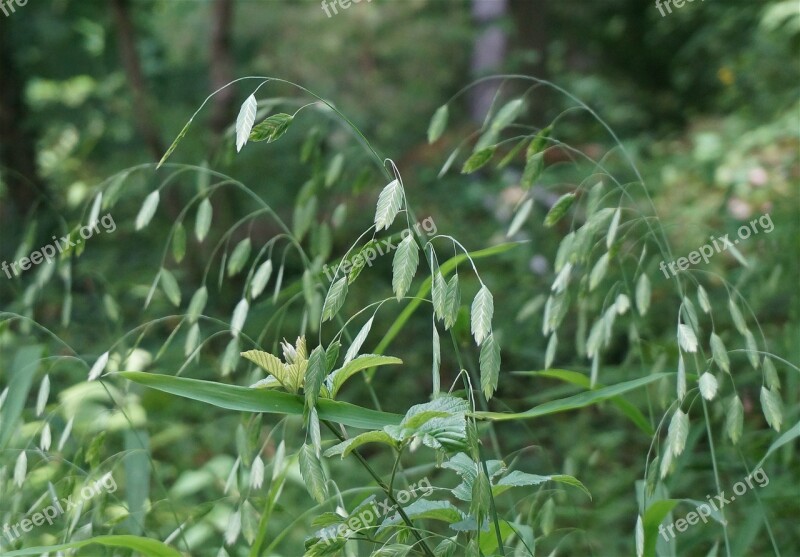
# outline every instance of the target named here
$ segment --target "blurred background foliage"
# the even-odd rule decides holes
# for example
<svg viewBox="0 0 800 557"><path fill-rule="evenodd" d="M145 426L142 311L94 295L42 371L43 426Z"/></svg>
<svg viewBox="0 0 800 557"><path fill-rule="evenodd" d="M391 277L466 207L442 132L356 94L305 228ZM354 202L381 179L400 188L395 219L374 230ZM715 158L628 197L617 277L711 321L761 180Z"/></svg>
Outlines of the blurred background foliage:
<svg viewBox="0 0 800 557"><path fill-rule="evenodd" d="M119 174L124 169L157 161L183 125L211 92L239 76L266 75L296 82L332 102L358 126L380 154L396 161L418 219L432 217L440 233L452 234L471 250L503 242L518 199L521 167L511 164L503 172L437 176L450 151L479 127L495 93L503 100L526 91L518 82L494 81L474 91L451 104L451 123L441 140L429 146L425 134L431 114L473 79L496 73L526 74L549 80L584 101L608 123L634 160L677 257L768 212L776 228L739 246L748 267L726 252L701 269L718 289L711 292L714 304L724 306L728 294L714 273L742 290L770 351L797 365L800 315L797 292L800 248L800 142L800 12L796 0L695 1L663 17L652 3L638 0L462 0L371 0L327 17L318 2L265 0L37 0L0 19L0 261L13 261L69 231L88 210L100 184L112 184L118 200L112 210L119 230L90 239L80 257L62 264L53 279L44 265L12 280L0 275L0 307L39 321L67 344L59 345L29 322L5 321L0 326L0 388L6 382L19 345L41 342L51 357L76 352L90 363L135 327L156 320L120 341L112 367L177 370L184 364L183 331L165 345L178 322L173 305L162 292L143 310L153 277L166 260L177 278L185 305L212 263L208 314L227 322L246 282L242 273L215 285L220 260L190 235L182 264L161 253L186 203L212 181L203 171L185 172L163 194L157 216L146 230L134 233L133 222L146 195L164 179L149 167ZM84 382L86 365L67 359L50 373L62 418L75 415L73 461L128 460L136 441L118 408L147 436L158 479L140 475L149 514L138 528L161 540L172 532L173 514L209 513L190 533L197 545L221 537L227 515L215 506L241 440L238 415L133 388L108 391ZM232 132L239 106L256 82L246 80L210 100L171 160L227 174L248 187L290 223L313 190L319 199L306 244L323 242L316 222L328 222L342 203L347 216L331 226L330 259L337 260L371 220L375 197L384 181L358 141L324 112L301 112L284 138L273 145L248 146L237 157ZM538 513L531 523L546 537L540 553L631 555L636 481L642 478L650 439L612 411L593 409L497 428L504 447L528 447L518 455L529 470L562 471L580 478L595 495L592 503L571 494L554 518ZM541 311L554 276L552 261L569 222L550 230L540 224L551 203L593 172L560 149L547 152L547 172L536 186L533 216L514 238L528 243L481 266L482 277L495 294L496 320L503 347L503 371L543 369L547 341L541 334ZM603 367L607 384L676 366L674 285L653 270L653 310L646 323L646 355L634 353L624 331L616 334ZM573 101L542 86L529 95L524 124L540 129L558 117L557 138L604 162L623 184L637 179L599 122L571 111ZM429 324L420 314L387 351L404 359L404 371L383 371L372 384L391 412L425 399L430 389ZM775 536L793 556L800 552L794 520L799 517L797 451L787 445L774 467L782 472L764 492ZM750 374L739 383L750 431L740 448L722 442L724 487L741 478L740 457L756 463L772 441L758 406L759 374ZM506 374L496 410L521 409L573 392L559 383ZM255 208L251 197L225 189L214 196L213 241ZM730 507L739 555L766 555L770 548L760 522L748 520L746 507ZM351 292L347 307L359 308L389 293L390 259L384 257ZM219 378L227 338L214 338L185 374L198 378ZM701 467L676 473L672 489L701 499L713 490L705 460ZM263 218L233 231L230 247L249 234L255 251L281 231ZM259 91L290 113L310 100L285 84L270 82ZM798 422L798 374L782 368L786 425ZM573 343L561 341L555 366L589 372ZM291 315L264 339L271 346L300 328L301 315ZM0 499L9 503L14 456L0 460ZM306 506L285 497L277 521L287 528ZM691 554L706 555L715 535L685 534ZM67 471L52 463L26 497L33 497ZM249 321L267 323L275 308L267 300L253 307ZM288 257L285 284L298 284L303 268ZM292 526L284 547L299 547L308 529ZM714 328L731 345L734 325L723 321ZM562 339L578 333L580 319L570 314ZM455 379L457 364L444 358L445 384ZM298 476L289 487L300 501L306 496ZM393 316L379 314L374 330L386 330ZM351 399L368 404L367 391L354 388ZM636 405L658 404L641 396L630 397ZM748 366L741 353L732 357L735 366ZM120 354L137 345L124 366ZM469 326L458 330L466 345Z"/></svg>

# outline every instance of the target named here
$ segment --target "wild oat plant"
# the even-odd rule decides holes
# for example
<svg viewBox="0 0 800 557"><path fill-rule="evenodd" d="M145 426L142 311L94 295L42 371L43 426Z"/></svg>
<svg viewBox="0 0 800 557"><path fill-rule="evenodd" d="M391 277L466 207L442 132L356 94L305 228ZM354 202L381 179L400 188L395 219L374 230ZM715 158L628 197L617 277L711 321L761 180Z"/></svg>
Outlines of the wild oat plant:
<svg viewBox="0 0 800 557"><path fill-rule="evenodd" d="M529 291L525 322L547 338L543 370L508 376L501 354L503 330L519 325L497 321L492 283L481 275L481 267L523 245L514 239L471 252L445 231L422 234L399 168L381 155L335 106L302 87L278 79L247 77L227 85L255 83L229 133L236 150L259 149L310 126L299 163L313 174L297 192L291 226L245 184L207 167L166 162L193 123L191 118L159 164L129 168L101 184L78 222L95 222L101 211L124 212L120 200L146 195L137 216L119 225L143 243L164 195L192 193L177 213L150 285L131 284L129 295L99 280L96 293L73 293L92 271L80 268L81 247L15 282L22 292L16 309L3 313L0 412L0 515L3 555L406 556L512 556L596 554L681 555L781 554L767 517L769 504L755 493L745 519L766 527L767 541L734 537L727 507L709 512L709 524L683 539L659 535L664 526L727 486L727 477L745 478L800 434L800 423L787 428L781 402L781 376L799 369L770 351L745 298L721 276L683 272L669 282L674 294L654 301L652 283L663 280L656 262L674 259L641 175L612 130L586 104L545 80L501 75L502 83L529 87L520 97L496 102L482 127L451 148L439 174L490 175L517 167L520 192L506 236L513 239L535 216L535 195L549 149L565 152L579 184L551 201L543 225L559 243L553 260L554 279L547 293ZM590 488L563 465L537 470L522 453L530 447L502 447L496 431L503 421L534 427L543 416L591 407L623 415L651 445L635 458L641 479L621 496L628 499L629 538L613 549L580 545L582 524L568 519L580 506L592 508ZM344 253L333 255L333 235L347 220L348 202L330 208L333 189L349 164L377 169L359 174L360 187L375 204L373 222ZM598 159L559 140L559 127L575 118L592 117L617 146ZM544 379L563 383L566 390L521 413L495 397L502 377L541 386ZM557 91L573 105L547 126L521 124L537 87ZM392 368L432 385L429 398L414 401L397 393L382 401L377 388ZM68 326L90 331L106 342L103 321L116 338L101 355L89 357L72 345ZM170 446L183 446L189 439L219 448L194 469L168 460ZM772 435L755 419L749 424L737 384L761 377L760 406ZM214 228L215 204L244 198L250 210L224 233ZM61 282L61 337L36 306L44 291ZM673 345L656 347L646 333L655 306L674 323ZM629 355L620 373L604 378L604 356L620 333L627 338ZM232 418L216 426L227 438L200 439L180 420L184 411L194 425L221 413ZM122 315L140 315L132 302L179 309L124 331ZM435 112L427 140L444 145L450 109L468 87ZM348 131L361 152L348 148L330 156L321 146L333 126ZM428 367L404 368L405 347L428 343L412 338L421 334L431 341ZM714 482L673 491L670 476L691 466ZM560 345L586 362L586 372L552 368ZM380 245L391 246L391 279L366 265ZM149 423L145 406L177 407L178 423ZM253 245L254 228L267 221L280 230L262 246ZM748 443L764 456L756 465L735 451L749 428ZM297 485L307 489L303 514L290 514L285 500L298 496ZM298 99L264 97L272 85L295 88ZM717 327L731 319L738 334L725 343ZM628 182L621 182L608 167L627 164ZM427 331L411 325L420 313L430 315ZM380 279L391 280L391 296L378 297ZM214 317L206 309L228 306L229 318ZM191 275L180 268L190 260L205 270ZM372 407L345 402L354 391ZM232 295L231 285L246 272L242 291ZM737 351L747 355L749 368L728 356ZM57 375L63 391L50 393L51 378ZM372 297L360 310L347 301ZM73 294L90 307L76 311ZM405 405L399 414L382 410L387 406ZM370 274L372 282L359 291L359 280ZM113 478L113 491L98 481ZM56 516L45 508L62 503ZM183 279L203 274L199 284Z"/></svg>

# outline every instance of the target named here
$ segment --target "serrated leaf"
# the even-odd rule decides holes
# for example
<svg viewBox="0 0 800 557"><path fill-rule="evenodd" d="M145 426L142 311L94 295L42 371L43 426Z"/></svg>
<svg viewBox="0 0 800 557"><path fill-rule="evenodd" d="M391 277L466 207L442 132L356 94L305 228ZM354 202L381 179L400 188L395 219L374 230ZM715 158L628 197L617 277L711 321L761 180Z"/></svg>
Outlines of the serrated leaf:
<svg viewBox="0 0 800 557"><path fill-rule="evenodd" d="M187 320L191 323L195 323L205 308L208 298L208 294L206 286L201 286L193 295L190 301L187 311Z"/></svg>
<svg viewBox="0 0 800 557"><path fill-rule="evenodd" d="M392 287L398 301L402 299L408 291L419 264L418 246L414 240L412 234L408 234L399 244L393 259L393 270Z"/></svg>
<svg viewBox="0 0 800 557"><path fill-rule="evenodd" d="M227 271L228 277L236 276L244 267L250 255L252 244L250 238L248 237L238 242L230 256L227 263Z"/></svg>
<svg viewBox="0 0 800 557"><path fill-rule="evenodd" d="M713 374L706 372L699 377L699 389L702 396L707 400L712 400L715 398L718 388L718 383L716 378Z"/></svg>
<svg viewBox="0 0 800 557"><path fill-rule="evenodd" d="M155 190L146 197L135 220L135 228L137 231L146 227L152 219L159 204L160 198L159 190Z"/></svg>
<svg viewBox="0 0 800 557"><path fill-rule="evenodd" d="M678 456L683 452L688 435L689 429L689 424L688 415L684 413L678 408L673 415L669 427L668 434L668 438L670 450L673 455Z"/></svg>
<svg viewBox="0 0 800 557"><path fill-rule="evenodd" d="M575 201L576 197L574 193L568 193L561 196L550 209L545 217L544 224L545 227L552 227L563 217Z"/></svg>
<svg viewBox="0 0 800 557"><path fill-rule="evenodd" d="M741 401L738 396L735 395L728 406L726 418L726 432L728 436L734 444L737 444L741 436L743 427L743 406Z"/></svg>
<svg viewBox="0 0 800 557"><path fill-rule="evenodd" d="M779 393L762 386L760 392L760 401L762 406L762 410L769 425L774 429L779 432L783 421L782 402Z"/></svg>
<svg viewBox="0 0 800 557"><path fill-rule="evenodd" d="M198 208L195 224L195 236L200 243L202 243L207 235L212 221L213 209L211 202L208 198L204 198Z"/></svg>
<svg viewBox="0 0 800 557"><path fill-rule="evenodd" d="M347 277L343 276L333 283L327 293L323 307L322 314L322 318L323 322L332 319L336 315L343 305L347 295Z"/></svg>
<svg viewBox="0 0 800 557"><path fill-rule="evenodd" d="M475 297L472 304L471 311L471 331L477 345L480 346L483 341L489 334L492 328L492 320L494 309L492 294L486 286L482 285Z"/></svg>
<svg viewBox="0 0 800 557"><path fill-rule="evenodd" d="M697 352L697 339L693 330L687 325L680 323L678 326L677 335L679 344L684 351L692 353Z"/></svg>
<svg viewBox="0 0 800 557"><path fill-rule="evenodd" d="M730 373L730 363L727 350L721 338L716 333L712 332L710 339L710 344L712 352L712 357L714 361L721 370L727 373Z"/></svg>
<svg viewBox="0 0 800 557"><path fill-rule="evenodd" d="M492 333L482 342L480 354L479 363L481 375L481 387L487 400L491 399L492 395L496 391L499 377L499 373L501 362L500 348Z"/></svg>
<svg viewBox="0 0 800 557"><path fill-rule="evenodd" d="M322 465L313 447L306 444L301 449L299 455L299 464L301 475L309 493L318 503L323 504L328 496L328 492Z"/></svg>
<svg viewBox="0 0 800 557"><path fill-rule="evenodd" d="M647 275L643 273L640 276L637 282L636 291L636 304L639 315L644 316L649 309L651 298L651 286L650 281Z"/></svg>
<svg viewBox="0 0 800 557"><path fill-rule="evenodd" d="M249 140L255 142L266 141L270 143L275 141L285 134L294 117L284 113L278 113L270 116L253 128L249 136Z"/></svg>
<svg viewBox="0 0 800 557"><path fill-rule="evenodd" d="M514 236L521 228L526 221L533 207L534 200L530 198L523 203L517 211L512 221L506 234L507 239Z"/></svg>
<svg viewBox="0 0 800 557"><path fill-rule="evenodd" d="M597 261L591 271L589 283L589 290L592 291L596 288L605 276L607 271L610 255L607 251Z"/></svg>
<svg viewBox="0 0 800 557"><path fill-rule="evenodd" d="M257 101L254 95L251 94L244 102L241 106L237 119L235 128L236 132L236 144L237 152L240 152L242 148L247 142L254 124L257 110Z"/></svg>
<svg viewBox="0 0 800 557"><path fill-rule="evenodd" d="M165 268L162 268L160 275L160 283L169 301L175 306L179 306L181 301L181 292L177 281L172 273Z"/></svg>
<svg viewBox="0 0 800 557"><path fill-rule="evenodd" d="M387 229L391 226L402 205L403 199L403 190L399 180L395 179L386 186L381 192L378 199L374 221L376 230Z"/></svg>
<svg viewBox="0 0 800 557"><path fill-rule="evenodd" d="M371 317L362 327L359 332L353 340L345 355L344 363L345 365L351 361L357 356L367 337L372 327L374 317Z"/></svg>
<svg viewBox="0 0 800 557"><path fill-rule="evenodd" d="M544 169L544 153L537 153L527 157L525 166L520 181L520 186L525 190L530 189L541 175Z"/></svg>
<svg viewBox="0 0 800 557"><path fill-rule="evenodd" d="M446 301L447 284L440 270L437 270L434 276L432 284L432 301L435 317L440 320L443 320L445 315Z"/></svg>
<svg viewBox="0 0 800 557"><path fill-rule="evenodd" d="M496 150L496 145L483 148L475 152L467 159L462 167L461 174L469 174L474 172L481 168L490 162Z"/></svg>
<svg viewBox="0 0 800 557"><path fill-rule="evenodd" d="M186 250L186 232L183 225L180 221L176 226L173 234L172 243L172 251L174 260L179 263L183 260Z"/></svg>
<svg viewBox="0 0 800 557"><path fill-rule="evenodd" d="M458 275L454 274L448 283L445 295L444 319L445 329L448 329L454 325L457 319L460 306L460 299L461 295L459 286Z"/></svg>
<svg viewBox="0 0 800 557"><path fill-rule="evenodd" d="M437 109L430 122L427 132L428 140L429 144L432 144L440 138L446 127L448 121L449 113L448 105L443 105Z"/></svg>
<svg viewBox="0 0 800 557"><path fill-rule="evenodd" d="M621 208L618 207L615 212L612 219L608 232L606 239L606 243L607 249L610 249L614 242L618 228L621 216Z"/></svg>
<svg viewBox="0 0 800 557"><path fill-rule="evenodd" d="M305 404L305 411L304 416L306 416L310 410L316 406L317 401L327 369L327 362L325 352L321 346L317 346L309 356L305 376L304 386Z"/></svg>
<svg viewBox="0 0 800 557"><path fill-rule="evenodd" d="M271 260L268 260L260 265L253 277L250 287L250 293L251 299L257 298L264 290L271 276L273 269L273 264Z"/></svg>

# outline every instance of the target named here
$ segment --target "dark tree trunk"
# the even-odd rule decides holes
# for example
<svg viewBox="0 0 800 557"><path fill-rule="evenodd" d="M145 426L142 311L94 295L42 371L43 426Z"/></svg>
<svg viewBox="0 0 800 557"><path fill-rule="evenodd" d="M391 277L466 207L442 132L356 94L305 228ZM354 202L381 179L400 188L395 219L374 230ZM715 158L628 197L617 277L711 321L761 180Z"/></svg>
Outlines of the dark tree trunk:
<svg viewBox="0 0 800 557"><path fill-rule="evenodd" d="M505 31L500 23L507 14L507 0L472 0L472 16L479 31L474 43L471 70L473 80L501 71L503 67L506 55L508 39ZM482 122L491 105L498 87L498 81L488 81L479 84L471 89L470 98L470 115L475 122Z"/></svg>
<svg viewBox="0 0 800 557"><path fill-rule="evenodd" d="M231 33L233 14L233 0L214 0L211 13L211 30L210 75L212 91L219 89L234 79L233 74L234 63L231 51L232 38ZM233 109L235 89L227 88L214 96L213 100L210 125L213 136L212 151L217 148L225 130L230 123L233 116Z"/></svg>
<svg viewBox="0 0 800 557"><path fill-rule="evenodd" d="M27 111L23 98L25 79L18 70L12 56L14 49L8 27L11 23L7 21L0 21L0 97L0 163L4 180L8 189L8 194L18 214L28 213L40 198L46 195L45 184L38 175L36 161L35 136L25 124L27 120Z"/></svg>
<svg viewBox="0 0 800 557"><path fill-rule="evenodd" d="M147 90L136 46L135 32L130 13L128 0L111 0L111 7L117 28L118 44L121 58L133 96L133 109L137 125L147 147L155 160L159 160L165 151L148 102Z"/></svg>

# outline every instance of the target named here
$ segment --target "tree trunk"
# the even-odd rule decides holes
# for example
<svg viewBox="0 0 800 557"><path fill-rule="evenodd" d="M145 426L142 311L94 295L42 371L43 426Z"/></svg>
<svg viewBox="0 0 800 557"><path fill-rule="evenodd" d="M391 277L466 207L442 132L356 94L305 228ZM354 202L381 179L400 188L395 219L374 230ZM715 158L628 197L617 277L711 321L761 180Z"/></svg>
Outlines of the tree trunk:
<svg viewBox="0 0 800 557"><path fill-rule="evenodd" d="M231 52L231 31L233 15L233 0L214 0L212 8L210 66L210 75L212 91L219 89L234 79L233 74L234 63ZM223 133L233 118L233 109L235 89L227 88L213 97L210 124L213 135L212 142L212 150L216 150L222 138Z"/></svg>
<svg viewBox="0 0 800 557"><path fill-rule="evenodd" d="M505 32L499 22L507 15L508 7L507 0L473 0L472 7L472 16L480 30L475 40L471 65L472 78L477 79L501 71L505 60L508 40ZM470 94L470 115L475 122L482 122L491 107L499 83L495 81L487 81L472 88Z"/></svg>

